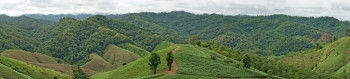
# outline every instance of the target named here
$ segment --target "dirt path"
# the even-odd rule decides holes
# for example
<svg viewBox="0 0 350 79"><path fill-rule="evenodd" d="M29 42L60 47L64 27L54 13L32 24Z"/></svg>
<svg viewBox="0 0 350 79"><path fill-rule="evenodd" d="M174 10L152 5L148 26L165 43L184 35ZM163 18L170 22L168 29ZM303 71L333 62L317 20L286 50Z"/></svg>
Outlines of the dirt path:
<svg viewBox="0 0 350 79"><path fill-rule="evenodd" d="M167 68L167 74L164 75L158 78L162 79L167 76L170 75L176 74L177 69L178 71L178 66L176 62L175 57L174 57L171 69L169 72ZM175 55L176 51L181 47L179 46L175 48L172 52L173 55Z"/></svg>

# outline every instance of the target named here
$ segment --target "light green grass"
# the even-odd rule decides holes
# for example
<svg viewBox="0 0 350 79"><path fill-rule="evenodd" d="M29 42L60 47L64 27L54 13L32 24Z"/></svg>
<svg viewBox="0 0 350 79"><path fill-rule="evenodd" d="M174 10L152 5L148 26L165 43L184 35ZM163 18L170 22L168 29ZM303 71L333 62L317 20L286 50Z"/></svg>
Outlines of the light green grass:
<svg viewBox="0 0 350 79"><path fill-rule="evenodd" d="M62 79L71 79L72 77L70 75L64 74L63 73L48 69L43 68L33 65L25 63L24 62L9 58L4 56L0 56L0 63L16 71L29 76L35 79L54 79L54 77L56 77Z"/></svg>
<svg viewBox="0 0 350 79"><path fill-rule="evenodd" d="M225 63L224 60L228 57L223 56L212 51L208 49L202 48L197 46L189 45L181 45L181 47L177 52L175 56L175 59L179 67L177 74L187 75L198 76L203 76L219 78L244 78L259 77L263 77L266 75L256 72L255 70L240 68L242 67L237 68L236 65L241 63L232 59L233 63ZM215 56L218 58L215 60L211 59L211 56Z"/></svg>
<svg viewBox="0 0 350 79"><path fill-rule="evenodd" d="M94 72L87 72L87 74L92 75L97 73L104 72L111 70L112 70L112 64L111 64L103 59L102 57L94 53L92 54L90 54L90 56L91 60L83 65L82 68L91 70Z"/></svg>
<svg viewBox="0 0 350 79"><path fill-rule="evenodd" d="M174 74L176 75L170 75L165 77L164 79L218 79L215 77L201 76L196 76L188 75Z"/></svg>
<svg viewBox="0 0 350 79"><path fill-rule="evenodd" d="M56 59L53 57L38 53L33 53L26 51L14 49L9 49L11 50L6 50L1 53L1 55L14 59L26 62L36 63L51 64L57 64Z"/></svg>
<svg viewBox="0 0 350 79"><path fill-rule="evenodd" d="M350 37L345 37L347 38L342 38L336 41L324 48L324 51L322 53L321 62L317 64L317 66L314 70L314 71L321 72L331 73L334 72L344 66L348 63L350 62L350 43Z"/></svg>
<svg viewBox="0 0 350 79"><path fill-rule="evenodd" d="M170 46L171 46L172 43L170 42L165 41L161 41L154 49L153 52L166 48Z"/></svg>
<svg viewBox="0 0 350 79"><path fill-rule="evenodd" d="M141 48L129 43L125 43L121 44L118 44L117 46L124 49L128 50L135 53L136 54L137 54L142 57L146 56L149 52L146 50Z"/></svg>
<svg viewBox="0 0 350 79"><path fill-rule="evenodd" d="M113 65L114 68L118 68L118 67L122 66L123 63L129 63L136 60L136 59L140 58L140 56L128 50L126 50L122 48L118 47L114 45L109 45L106 49L104 54L103 57L104 58Z"/></svg>
<svg viewBox="0 0 350 79"><path fill-rule="evenodd" d="M91 78L94 79L123 79L138 78L140 77L152 75L152 71L149 66L148 64L149 56L151 55L148 55L143 58L140 58L135 61L132 62L124 66L123 66L111 71L97 74L92 76ZM166 63L166 59L167 53L172 51L177 46L171 46L169 47L152 53L157 53L161 58L161 63L158 67L157 70L160 71L165 70L167 68Z"/></svg>
<svg viewBox="0 0 350 79"><path fill-rule="evenodd" d="M311 50L311 51L306 52L302 52L293 56L288 56L284 58L280 59L282 63L286 63L291 65L300 67L306 69L311 69L314 71L324 73L335 73L333 72L339 73L343 71L343 67L349 63L350 61L350 37L345 37L337 40L332 43L328 44L321 49L316 51Z"/></svg>
<svg viewBox="0 0 350 79"><path fill-rule="evenodd" d="M18 72L2 64L0 64L0 77L8 79L33 79L31 77Z"/></svg>

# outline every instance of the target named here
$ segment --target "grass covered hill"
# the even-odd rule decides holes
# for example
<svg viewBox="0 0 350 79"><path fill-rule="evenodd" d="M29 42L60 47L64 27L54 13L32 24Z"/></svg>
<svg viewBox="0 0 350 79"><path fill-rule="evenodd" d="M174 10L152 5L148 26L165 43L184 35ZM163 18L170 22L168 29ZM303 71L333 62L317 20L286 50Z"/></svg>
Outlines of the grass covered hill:
<svg viewBox="0 0 350 79"><path fill-rule="evenodd" d="M346 65L350 62L349 58L350 60L349 52L350 54L350 37L345 37L337 40L332 43L328 44L321 49L317 50L314 50L304 51L296 54L288 55L284 58L281 59L280 62L295 66L311 70L319 72L328 73L332 73L337 72L337 74L339 74L345 70L343 69L349 69Z"/></svg>
<svg viewBox="0 0 350 79"><path fill-rule="evenodd" d="M175 45L159 50L152 53L157 53L161 58L161 64L157 67L158 75L152 75L152 72L149 67L148 64L149 55L143 58L139 58L139 59L126 65L111 71L97 74L92 76L93 79L109 79L132 78L156 78L161 76L165 74L167 70L166 62L165 60L167 53L172 51L176 48L179 47L178 51L175 54L175 59L178 64L179 68L176 73L176 75L165 75L164 79L171 78L169 79L178 78L255 78L266 77L265 73L259 71L254 69L245 69L238 66L242 64L241 62L225 57L208 49L203 48L190 45ZM212 60L210 56L216 56L217 58L216 60ZM225 60L230 60L230 62L226 63ZM164 44L160 46L165 46Z"/></svg>
<svg viewBox="0 0 350 79"><path fill-rule="evenodd" d="M212 78L262 78L266 77L265 73L262 72L254 69L246 69L240 66L244 63L242 63L233 59L231 59L219 54L208 49L190 45L179 45L181 46L177 51L175 55L175 59L177 63L179 68L176 73L177 75L170 76L165 78L179 78L188 76L192 76L194 78L198 77L199 78L203 77Z"/></svg>

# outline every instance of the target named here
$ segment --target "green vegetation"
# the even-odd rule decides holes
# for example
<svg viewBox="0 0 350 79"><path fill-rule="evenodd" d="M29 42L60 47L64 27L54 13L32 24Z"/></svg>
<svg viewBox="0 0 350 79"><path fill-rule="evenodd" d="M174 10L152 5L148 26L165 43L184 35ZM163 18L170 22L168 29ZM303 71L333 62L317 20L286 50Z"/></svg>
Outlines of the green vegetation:
<svg viewBox="0 0 350 79"><path fill-rule="evenodd" d="M317 78L329 78L333 79L342 78L347 78L350 68L350 57L349 53L350 43L350 37L341 37L349 35L350 22L346 21L340 21L332 17L302 17L282 15L254 16L230 16L214 14L194 14L181 11L155 13L149 12L133 13L121 15L110 15L106 16L98 15L74 16L62 18L62 16L71 16L69 15L63 15L59 16L47 15L43 17L35 16L30 16L41 19L35 19L25 16L11 17L4 15L0 15L0 52L2 52L0 58L0 78L49 79L53 79L57 78L70 79L73 75L87 77L88 74L94 79L107 79L114 78L118 79L139 78L187 78L191 79L220 78L289 78L294 79ZM176 61L178 71L166 71L171 69L173 60ZM173 56L172 51L178 46L181 48ZM82 65L81 68L72 66L71 64ZM154 57L156 62L150 61ZM158 59L155 54L159 55ZM149 63L152 64L150 68Z"/></svg>
<svg viewBox="0 0 350 79"><path fill-rule="evenodd" d="M339 74L345 70L343 69L348 69L342 67L346 67L349 62L350 62L349 59L350 57L348 56L350 45L350 37L343 37L345 38L341 38L336 41L325 46L321 49L316 51L311 51L301 52L295 55L291 55L284 58L280 60L280 61L290 65L303 68L312 70L317 72L328 73L332 73L336 72L336 74Z"/></svg>
<svg viewBox="0 0 350 79"><path fill-rule="evenodd" d="M243 59L243 62L244 66L243 64L244 68L250 68L251 64L251 61L248 55L245 55Z"/></svg>
<svg viewBox="0 0 350 79"><path fill-rule="evenodd" d="M16 71L29 76L35 79L45 78L52 79L56 77L63 79L70 79L73 78L69 75L65 74L52 70L43 68L29 64L16 60L3 56L0 56L0 63Z"/></svg>
<svg viewBox="0 0 350 79"><path fill-rule="evenodd" d="M150 75L154 73L153 72L148 64L149 59L151 55L152 54L148 54L148 55L142 58L140 58L132 62L127 64L128 65L123 66L111 71L107 72L100 73L92 76L91 78L94 79L122 79L133 78L137 78ZM171 46L164 49L163 49L152 53L156 53L159 55L161 63L162 62L166 62L166 57L168 52L171 52L174 48L175 50L176 46ZM157 70L157 71L161 71L167 69L167 67L166 63L162 63L158 65Z"/></svg>
<svg viewBox="0 0 350 79"><path fill-rule="evenodd" d="M148 64L153 72L155 74L156 74L157 68L160 63L161 65L160 58L157 53L152 53L149 59L149 63Z"/></svg>
<svg viewBox="0 0 350 79"><path fill-rule="evenodd" d="M194 76L188 75L174 74L176 75L171 75L164 78L167 79L218 79L214 77L202 76Z"/></svg>
<svg viewBox="0 0 350 79"><path fill-rule="evenodd" d="M221 45L246 51L252 51L257 52L262 55L284 55L290 52L294 52L312 49L314 48L314 43L308 41L318 41L322 34L325 33L330 35L339 37L344 36L345 31L343 30L350 27L349 22L340 21L332 17L302 17L282 15L258 16L229 16L214 14L208 14L198 15L181 11L175 11L171 12L155 13L149 12L135 13L127 14L123 16L116 15L114 16L108 16L108 17L119 20L124 20L144 28L146 28L153 32L159 33L163 35L169 41L176 43L189 43L188 37L189 38L193 35L198 35L198 40L201 41L209 41L209 40L217 42ZM297 36L302 37L304 39L297 38L293 38Z"/></svg>
<svg viewBox="0 0 350 79"><path fill-rule="evenodd" d="M260 73L258 73L258 71L251 69L245 69L239 66L239 64L243 64L241 62L231 59L234 63L225 63L224 61L227 57L224 56L212 51L208 49L203 48L190 45L181 45L181 47L177 52L175 56L176 61L179 67L177 74L185 75L200 76L204 76L218 78L256 78L265 77L265 75ZM211 56L212 55L213 55L218 58L217 59L212 61Z"/></svg>
<svg viewBox="0 0 350 79"><path fill-rule="evenodd" d="M80 67L81 66L75 65L73 69L73 79L89 79L89 76L85 73L83 71Z"/></svg>
<svg viewBox="0 0 350 79"><path fill-rule="evenodd" d="M161 41L155 48L153 51L153 52L161 50L166 48L172 45L172 43L170 42L165 41Z"/></svg>
<svg viewBox="0 0 350 79"><path fill-rule="evenodd" d="M7 79L33 79L31 77L18 72L2 64L0 64L0 75L1 73L0 77L1 79L1 77Z"/></svg>
<svg viewBox="0 0 350 79"><path fill-rule="evenodd" d="M100 56L96 54L91 54L90 56L91 60L80 67L83 69L87 69L91 71L86 73L89 75L91 75L96 74L101 72L105 72L113 69L113 65L106 61L105 60L105 59Z"/></svg>
<svg viewBox="0 0 350 79"><path fill-rule="evenodd" d="M174 57L172 53L173 52L168 52L168 53L166 58L167 64L169 71L171 70Z"/></svg>
<svg viewBox="0 0 350 79"><path fill-rule="evenodd" d="M136 54L132 52L121 48L114 45L109 45L106 49L104 54L103 57L107 61L112 64L114 68L116 68L124 65L136 60L141 57Z"/></svg>
<svg viewBox="0 0 350 79"><path fill-rule="evenodd" d="M118 44L117 46L124 49L128 50L134 53L139 55L140 56L144 57L145 56L149 53L147 50L141 48L129 43L124 43L122 44ZM155 50L157 48L156 46Z"/></svg>

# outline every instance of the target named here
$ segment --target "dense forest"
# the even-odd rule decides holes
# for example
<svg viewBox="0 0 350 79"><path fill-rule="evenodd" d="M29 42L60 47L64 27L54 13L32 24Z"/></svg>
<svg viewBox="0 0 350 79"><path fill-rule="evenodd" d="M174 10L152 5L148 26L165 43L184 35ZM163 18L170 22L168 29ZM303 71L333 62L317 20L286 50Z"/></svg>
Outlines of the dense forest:
<svg viewBox="0 0 350 79"><path fill-rule="evenodd" d="M116 69L108 73L98 74L96 78L100 75L104 76L123 72L128 73L133 73L125 70L136 68L143 68L144 66L130 67L137 65L145 64L147 57L150 57L149 52L153 52L151 58L156 53L160 55L157 60L162 61L161 58L167 55L172 56L173 49L176 50L179 48L180 54L175 54L174 59L179 60L180 71L175 78L191 75L197 75L208 76L218 78L224 77L231 78L239 78L243 77L256 78L291 78L295 79L314 78L339 78L340 70L346 70L346 64L334 66L332 71L325 69L316 69L318 64L323 64L321 60L323 56L311 56L311 59L320 59L311 66L306 66L302 63L296 64L289 64L295 62L302 58L292 58L307 55L302 51L322 50L329 50L325 48L338 47L333 42L339 40L347 40L343 37L348 36L350 25L349 21L341 21L332 17L304 17L283 15L281 14L261 16L256 16L238 15L234 16L215 14L194 14L182 11L156 13L150 12L132 13L120 15L92 15L88 14L78 15L45 15L31 14L14 17L4 15L0 15L0 52L7 52L5 55L9 53L8 49L15 49L28 52L37 53L52 57L54 63L76 65L71 67L76 72L87 72L90 74L83 74L84 77L98 73L98 72L86 69L95 61L104 65L110 70ZM236 72L249 73L248 75L240 74L232 76L226 74L238 74L230 72L207 73L196 70L195 65L202 65L207 63L197 63L189 62L189 60L200 62L210 62L211 64L201 68L218 68L224 70L224 68L232 69ZM12 66L13 62L17 64L17 61L13 61L11 59L1 55L0 60L0 65ZM141 73L149 71L141 71L138 75L133 77L121 76L116 76L116 78L128 78L141 77L149 74ZM21 73L26 72L24 67L20 71L16 66L12 68ZM166 65L161 65L160 68L171 67L172 63ZM344 62L348 63L348 60L344 56ZM157 68L154 69L155 76L160 73L155 73ZM76 75L81 73L72 73L67 73ZM330 54L324 53L327 58ZM189 68L188 70L180 69L182 68ZM323 71L329 72L324 75ZM96 70L100 72L106 72L101 70ZM156 64L166 64L164 62ZM246 63L242 68L242 63ZM115 57L124 57L122 58L112 58ZM133 58L126 57L131 55ZM50 75L48 78L55 77ZM335 76L333 72L337 71ZM213 72L209 70L205 72ZM119 53L112 53L115 51Z"/></svg>

